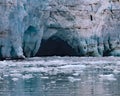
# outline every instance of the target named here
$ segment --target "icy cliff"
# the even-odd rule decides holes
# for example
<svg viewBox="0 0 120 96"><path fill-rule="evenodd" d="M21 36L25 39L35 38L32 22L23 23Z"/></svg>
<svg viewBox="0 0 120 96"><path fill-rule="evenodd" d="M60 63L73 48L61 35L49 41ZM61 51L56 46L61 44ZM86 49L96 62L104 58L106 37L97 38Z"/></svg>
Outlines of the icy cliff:
<svg viewBox="0 0 120 96"><path fill-rule="evenodd" d="M30 56L34 56L39 48L43 32L43 26L44 22L43 18L43 14L47 4L47 0L0 0L0 57L3 58L24 58L24 55L29 57Z"/></svg>
<svg viewBox="0 0 120 96"><path fill-rule="evenodd" d="M41 54L46 55L65 55L90 56L120 56L120 1L118 0L0 0L0 54L0 58L24 58L24 55L28 57L33 56L37 53L37 56L40 56ZM42 40L42 45L41 43ZM59 54L57 53L60 52Z"/></svg>

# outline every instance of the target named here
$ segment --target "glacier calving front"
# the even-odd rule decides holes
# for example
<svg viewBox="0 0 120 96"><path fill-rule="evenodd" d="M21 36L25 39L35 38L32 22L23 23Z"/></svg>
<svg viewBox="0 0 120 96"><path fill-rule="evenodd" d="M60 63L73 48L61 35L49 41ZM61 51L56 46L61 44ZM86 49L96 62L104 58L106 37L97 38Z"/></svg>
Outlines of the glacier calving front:
<svg viewBox="0 0 120 96"><path fill-rule="evenodd" d="M78 56L120 56L120 5L120 1L118 0L0 0L0 54L0 58L24 58L24 56L30 57L31 56L35 56L35 55L38 51L40 47L41 41L42 39L47 41L50 38L54 37L59 38L65 42L75 50Z"/></svg>

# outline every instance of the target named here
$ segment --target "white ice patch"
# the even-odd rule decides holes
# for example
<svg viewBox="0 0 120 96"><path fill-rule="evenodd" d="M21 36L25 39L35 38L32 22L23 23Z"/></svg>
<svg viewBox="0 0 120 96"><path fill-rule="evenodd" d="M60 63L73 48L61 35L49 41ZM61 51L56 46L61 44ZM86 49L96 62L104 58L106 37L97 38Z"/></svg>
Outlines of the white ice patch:
<svg viewBox="0 0 120 96"><path fill-rule="evenodd" d="M82 70L83 70L87 67L84 65L66 65L64 66L60 66L58 69L62 71L60 72L67 73L80 72L82 72Z"/></svg>
<svg viewBox="0 0 120 96"><path fill-rule="evenodd" d="M20 79L16 78L12 78L13 81L18 81Z"/></svg>
<svg viewBox="0 0 120 96"><path fill-rule="evenodd" d="M119 74L120 72L120 70L115 69L113 72L115 74Z"/></svg>
<svg viewBox="0 0 120 96"><path fill-rule="evenodd" d="M22 78L25 79L29 79L33 78L33 75L31 74L25 74L27 75L23 75Z"/></svg>
<svg viewBox="0 0 120 96"><path fill-rule="evenodd" d="M49 79L49 77L45 76L43 77L40 78L42 79Z"/></svg>
<svg viewBox="0 0 120 96"><path fill-rule="evenodd" d="M116 79L113 74L110 74L106 75L99 75L100 79L100 80L104 80L115 81Z"/></svg>
<svg viewBox="0 0 120 96"><path fill-rule="evenodd" d="M30 67L22 69L26 72L46 72L44 68L42 67L39 68L35 67L31 67L29 68Z"/></svg>
<svg viewBox="0 0 120 96"><path fill-rule="evenodd" d="M101 58L97 58L81 57L57 57L37 58L39 57L35 58L36 57L21 61L20 60L16 61L17 60L10 60L0 61L0 73L3 74L3 77L11 76L11 77L15 78L19 77L22 78L21 75L25 72L33 74L36 73L44 73L50 75L56 75L60 73L69 74L71 74L73 76L78 76L86 69L100 69L98 70L102 71L102 69L107 69L105 70L111 71L115 74L116 74L120 73L120 60L119 58L111 57L105 58L107 57ZM111 80L115 79L111 76L112 79L110 79L110 77L109 75L107 76L102 75L99 77L105 80ZM23 78L27 78L25 77L23 76ZM27 77L29 77L28 75Z"/></svg>
<svg viewBox="0 0 120 96"><path fill-rule="evenodd" d="M82 80L79 78L75 78L70 76L69 78L68 76L68 80L71 82L76 82Z"/></svg>
<svg viewBox="0 0 120 96"><path fill-rule="evenodd" d="M54 66L52 65L56 66L59 66L68 64L68 62L64 60L50 60L44 63L49 66Z"/></svg>
<svg viewBox="0 0 120 96"><path fill-rule="evenodd" d="M12 77L18 77L18 78L22 76L22 74L18 73L14 73L9 75Z"/></svg>

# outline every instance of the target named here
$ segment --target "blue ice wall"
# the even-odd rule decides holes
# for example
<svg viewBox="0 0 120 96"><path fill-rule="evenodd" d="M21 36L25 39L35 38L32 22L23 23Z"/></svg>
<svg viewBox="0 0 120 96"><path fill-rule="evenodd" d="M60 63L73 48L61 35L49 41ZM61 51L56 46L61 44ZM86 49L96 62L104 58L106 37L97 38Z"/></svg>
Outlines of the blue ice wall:
<svg viewBox="0 0 120 96"><path fill-rule="evenodd" d="M37 51L39 48L43 32L43 24L44 20L42 20L43 18L43 11L41 10L45 10L46 6L45 4L47 4L47 0L0 0L0 13L1 11L0 18L0 58L23 58L26 56L31 57L29 56L34 56ZM23 51L24 48L24 53Z"/></svg>
<svg viewBox="0 0 120 96"><path fill-rule="evenodd" d="M46 30L44 31L43 40L47 40L46 41L52 36L59 38L66 42L75 50L77 54L75 55L80 56L120 56L120 14L119 16L120 10L120 1L118 0L68 0L52 0L50 3L52 9L49 13L49 16L47 20L46 26Z"/></svg>
<svg viewBox="0 0 120 96"><path fill-rule="evenodd" d="M51 36L60 38L63 42L67 43L73 49L74 49L77 54L77 56L120 56L120 14L119 16L120 10L120 1L118 0L64 0L0 0L0 58L23 58L28 57L35 56L39 49L41 44L41 40L48 40Z"/></svg>

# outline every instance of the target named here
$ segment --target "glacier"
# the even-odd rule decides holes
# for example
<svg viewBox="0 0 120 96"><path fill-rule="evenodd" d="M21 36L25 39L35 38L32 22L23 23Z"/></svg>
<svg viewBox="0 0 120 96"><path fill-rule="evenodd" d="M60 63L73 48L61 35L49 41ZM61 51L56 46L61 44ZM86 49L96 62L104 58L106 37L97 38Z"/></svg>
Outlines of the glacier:
<svg viewBox="0 0 120 96"><path fill-rule="evenodd" d="M47 0L0 0L0 12L1 10L0 19L0 55L1 53L0 58L25 58L25 56L29 57L34 55L37 51L39 48L41 40L41 37L43 33L43 29L41 23L45 22L43 21L45 20L41 20L43 15L43 12L40 10L44 10Z"/></svg>
<svg viewBox="0 0 120 96"><path fill-rule="evenodd" d="M97 57L106 56L120 56L120 14L119 16L120 10L120 1L118 0L63 0L0 0L0 54L0 58L21 58L37 56L57 55L82 56L93 56Z"/></svg>

